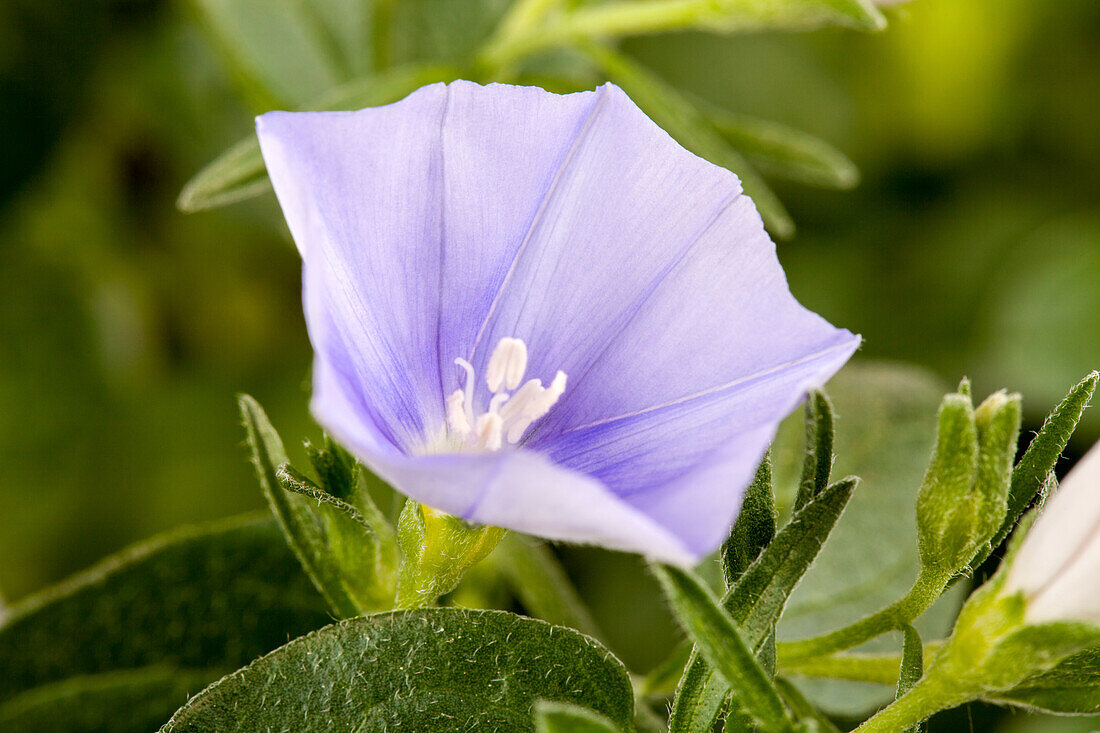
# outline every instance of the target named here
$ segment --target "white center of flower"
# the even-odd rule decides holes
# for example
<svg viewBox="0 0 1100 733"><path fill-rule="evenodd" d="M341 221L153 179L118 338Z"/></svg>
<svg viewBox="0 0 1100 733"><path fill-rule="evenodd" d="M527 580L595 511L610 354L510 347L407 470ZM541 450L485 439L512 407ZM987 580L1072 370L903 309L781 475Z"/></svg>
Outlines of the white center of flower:
<svg viewBox="0 0 1100 733"><path fill-rule="evenodd" d="M544 416L564 393L567 375L559 370L549 386L544 388L540 379L531 379L521 385L527 367L527 347L520 338L502 338L488 361L485 379L491 395L487 411L475 415L474 406L475 373L471 364L462 358L456 358L455 363L466 371L465 388L457 390L447 398L447 423L452 434L458 437L466 445L475 449L494 451L501 448L505 440L512 445L518 443L533 422Z"/></svg>

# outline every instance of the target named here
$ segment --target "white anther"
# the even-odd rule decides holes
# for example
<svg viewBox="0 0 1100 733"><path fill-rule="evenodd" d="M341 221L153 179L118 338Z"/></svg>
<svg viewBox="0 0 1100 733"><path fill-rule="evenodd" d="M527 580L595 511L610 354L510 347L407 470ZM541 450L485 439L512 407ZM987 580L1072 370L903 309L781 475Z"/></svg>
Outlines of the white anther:
<svg viewBox="0 0 1100 733"><path fill-rule="evenodd" d="M523 340L515 338L502 338L498 343L489 360L486 372L486 381L490 391L494 393L498 392L503 384L509 390L515 389L521 382L525 373L527 364L527 349Z"/></svg>
<svg viewBox="0 0 1100 733"><path fill-rule="evenodd" d="M501 409L501 416L506 422L520 417L524 414L525 408L535 401L544 390L539 378L529 380L517 391L513 395Z"/></svg>
<svg viewBox="0 0 1100 733"><path fill-rule="evenodd" d="M477 450L497 451L501 448L505 438L512 444L519 443L533 423L546 415L564 392L566 384L566 374L559 370L549 387L543 387L540 379L531 379L520 386L527 366L527 350L523 340L515 338L502 338L488 361L486 382L492 394L486 411L476 416L474 410L474 389L477 381L472 365L464 359L456 358L454 363L465 371L465 388L456 390L446 398L446 422L453 439L457 439L459 450L463 446Z"/></svg>
<svg viewBox="0 0 1100 733"><path fill-rule="evenodd" d="M490 412L481 415L477 420L477 437L478 447L491 451L499 450L502 445L502 436L503 422L499 414Z"/></svg>
<svg viewBox="0 0 1100 733"><path fill-rule="evenodd" d="M447 407L447 421L451 429L464 438L470 433L471 427L464 407L465 397L463 390L459 389L454 392L446 399Z"/></svg>

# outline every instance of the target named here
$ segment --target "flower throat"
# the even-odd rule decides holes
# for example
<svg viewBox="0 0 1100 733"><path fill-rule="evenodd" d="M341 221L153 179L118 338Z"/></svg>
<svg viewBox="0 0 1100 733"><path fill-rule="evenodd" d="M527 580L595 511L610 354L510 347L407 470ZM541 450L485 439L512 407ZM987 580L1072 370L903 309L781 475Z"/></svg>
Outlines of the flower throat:
<svg viewBox="0 0 1100 733"><path fill-rule="evenodd" d="M460 439L464 445L479 450L495 451L500 449L506 440L509 444L518 444L532 423L546 415L565 390L567 375L559 369L549 387L543 387L541 380L536 378L523 382L527 364L527 349L523 340L516 338L501 338L488 361L485 380L491 394L488 409L479 415L474 413L475 370L466 359L456 358L454 362L466 372L465 388L457 390L447 397L447 424L452 434Z"/></svg>

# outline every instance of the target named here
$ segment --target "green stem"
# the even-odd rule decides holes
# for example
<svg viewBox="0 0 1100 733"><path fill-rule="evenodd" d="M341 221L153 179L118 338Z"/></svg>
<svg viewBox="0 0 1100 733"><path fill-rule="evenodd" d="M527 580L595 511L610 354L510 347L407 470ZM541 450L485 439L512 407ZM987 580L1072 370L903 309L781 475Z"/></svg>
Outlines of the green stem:
<svg viewBox="0 0 1100 733"><path fill-rule="evenodd" d="M941 594L947 582L942 577L922 571L910 591L901 599L883 609L848 626L818 637L779 644L777 649L780 665L794 665L810 659L836 653L859 645L885 633L898 629L923 614Z"/></svg>
<svg viewBox="0 0 1100 733"><path fill-rule="evenodd" d="M920 723L939 711L956 706L974 699L974 695L967 691L962 691L950 684L945 685L936 676L926 675L908 692L858 727L854 733L896 733L907 729Z"/></svg>
<svg viewBox="0 0 1100 733"><path fill-rule="evenodd" d="M853 653L813 657L798 661L782 660L779 673L785 676L793 676L838 679L875 683L892 686L896 685L901 663L901 655L896 653L873 654L869 653ZM932 642L924 645L924 659L930 659L942 645L942 642Z"/></svg>

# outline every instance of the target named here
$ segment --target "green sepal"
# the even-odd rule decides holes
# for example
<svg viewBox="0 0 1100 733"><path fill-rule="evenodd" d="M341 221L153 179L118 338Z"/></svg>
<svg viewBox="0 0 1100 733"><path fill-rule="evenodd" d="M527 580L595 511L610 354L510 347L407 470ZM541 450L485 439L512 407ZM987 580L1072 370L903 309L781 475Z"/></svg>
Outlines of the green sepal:
<svg viewBox="0 0 1100 733"><path fill-rule="evenodd" d="M617 727L606 717L580 706L568 703L540 701L535 704L535 725L536 733L622 733L622 729Z"/></svg>
<svg viewBox="0 0 1100 733"><path fill-rule="evenodd" d="M833 460L833 444L835 433L835 423L833 406L827 395L817 389L810 393L805 406L805 453L799 487L794 506L795 511L803 507L828 486Z"/></svg>
<svg viewBox="0 0 1100 733"><path fill-rule="evenodd" d="M333 596L340 595L350 598L359 613L390 609L393 604L395 588L393 549L384 547L380 539L358 509L316 486L287 463L277 468L276 477L282 490L307 498L313 521L303 526L301 534L309 544L307 550L313 555L316 566L322 569L325 582L336 586L327 588Z"/></svg>
<svg viewBox="0 0 1100 733"><path fill-rule="evenodd" d="M223 206L252 198L271 190L258 141L254 134L234 144L192 177L183 188L177 200L177 207L187 213ZM334 88L303 108L311 110L348 110L390 103L427 84L452 79L459 74L451 67L413 65L405 67L397 67L351 81Z"/></svg>
<svg viewBox="0 0 1100 733"><path fill-rule="evenodd" d="M760 554L775 537L777 520L770 454L765 454L752 481L748 487L741 508L729 537L721 547L720 554L724 579L727 588L732 587L744 571Z"/></svg>
<svg viewBox="0 0 1100 733"><path fill-rule="evenodd" d="M1012 472L1005 517L1001 525L988 544L970 561L969 568L971 574L986 560L991 552L1003 542L1033 500L1043 501L1053 484L1050 478L1057 462L1090 402L1095 391L1099 375L1095 370L1074 386L1064 398L1051 412Z"/></svg>
<svg viewBox="0 0 1100 733"><path fill-rule="evenodd" d="M539 700L582 706L606 718L619 730L630 730L635 708L629 676L622 664L598 642L576 631L502 611L433 608L390 612L341 621L295 640L212 685L191 699L162 729L163 733L251 733L268 730L301 733L328 733L334 730L378 731L397 730L461 733L474 730L534 731L534 704Z"/></svg>
<svg viewBox="0 0 1100 733"><path fill-rule="evenodd" d="M742 710L749 715L756 726L765 731L785 731L792 723L773 680L756 658L753 648L725 609L704 584L689 572L672 566L654 565L653 570L679 623L694 643L697 651L730 687L731 713Z"/></svg>
<svg viewBox="0 0 1100 733"><path fill-rule="evenodd" d="M896 698L900 698L915 686L922 676L924 671L924 649L922 640L916 629L911 624L907 624L902 627L903 637L902 657L898 675ZM919 733L924 724L918 723L906 729L903 733Z"/></svg>
<svg viewBox="0 0 1100 733"><path fill-rule="evenodd" d="M1068 656L1049 669L1026 677L1016 685L1006 690L984 694L987 701L1024 707L1032 710L1066 714L1100 714L1100 644L1094 644Z"/></svg>
<svg viewBox="0 0 1100 733"><path fill-rule="evenodd" d="M602 46L586 45L583 51L660 126L688 150L716 164L730 169L740 177L744 191L754 202L770 232L779 239L788 239L794 235L795 227L790 215L774 193L750 164L716 130L702 112L677 90L660 79L656 75L624 56Z"/></svg>
<svg viewBox="0 0 1100 733"><path fill-rule="evenodd" d="M397 606L401 608L414 608L434 604L439 597L453 590L469 568L487 556L497 545L507 531L497 527L472 525L459 518L423 505L408 498L398 521L397 542L402 554L397 590Z"/></svg>
<svg viewBox="0 0 1100 733"><path fill-rule="evenodd" d="M280 481L279 468L288 465L288 460L282 442L260 405L248 395L240 395L239 405L258 479L270 506L300 563L338 617L352 617L380 607L382 593L376 590L391 582L383 561L385 556L376 536L360 515L354 517L343 509L350 506L311 485L307 480L289 481L290 490ZM364 576L370 567L377 568L376 580L364 585ZM364 566L354 557L358 551L368 556ZM285 470L284 477L291 478Z"/></svg>

